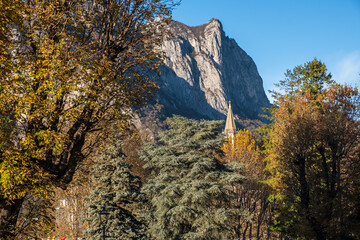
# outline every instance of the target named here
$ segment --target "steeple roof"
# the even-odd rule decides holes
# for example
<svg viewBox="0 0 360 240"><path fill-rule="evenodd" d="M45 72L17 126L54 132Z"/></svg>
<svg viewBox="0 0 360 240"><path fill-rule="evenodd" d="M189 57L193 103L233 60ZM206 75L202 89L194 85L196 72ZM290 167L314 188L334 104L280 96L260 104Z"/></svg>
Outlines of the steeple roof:
<svg viewBox="0 0 360 240"><path fill-rule="evenodd" d="M232 110L231 106L231 102L230 100L229 105L228 112L225 127L224 134L228 137L236 133L236 127Z"/></svg>

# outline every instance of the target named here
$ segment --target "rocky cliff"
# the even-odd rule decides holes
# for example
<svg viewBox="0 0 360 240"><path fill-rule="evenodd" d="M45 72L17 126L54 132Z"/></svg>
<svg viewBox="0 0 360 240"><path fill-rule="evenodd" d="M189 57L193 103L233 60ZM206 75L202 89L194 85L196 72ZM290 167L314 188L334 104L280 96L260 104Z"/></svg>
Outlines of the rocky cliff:
<svg viewBox="0 0 360 240"><path fill-rule="evenodd" d="M213 19L201 26L191 27L175 21L171 22L170 29L172 33L162 45L162 49L165 53L165 66L161 67L162 74L159 80L160 89L159 94L159 102L163 104L166 115L177 114L194 118L217 119L225 119L228 108L228 101L231 101L237 123L244 126L254 123L260 119L258 115L262 113L261 107L269 107L270 103L265 94L262 80L258 73L256 65L250 56L238 46L235 40L226 36L219 20Z"/></svg>

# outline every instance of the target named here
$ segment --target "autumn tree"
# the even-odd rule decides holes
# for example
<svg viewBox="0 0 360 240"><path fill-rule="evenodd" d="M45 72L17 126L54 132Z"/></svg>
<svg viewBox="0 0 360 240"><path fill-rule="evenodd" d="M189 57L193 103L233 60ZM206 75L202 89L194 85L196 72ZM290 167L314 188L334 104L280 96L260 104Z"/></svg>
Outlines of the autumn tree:
<svg viewBox="0 0 360 240"><path fill-rule="evenodd" d="M158 103L146 105L137 111L137 117L136 129L132 129L122 140L122 149L126 157L127 162L132 165L132 173L137 176L141 177L142 181L144 181L148 175L148 171L143 168L145 162L139 158L138 152L141 148L143 146L143 142L152 141L159 132L162 131L165 124L164 118L161 112L162 106Z"/></svg>
<svg viewBox="0 0 360 240"><path fill-rule="evenodd" d="M244 129L239 131L232 137L228 139L223 146L223 150L225 154L225 160L232 162L239 162L245 165L245 171L248 171L247 175L251 175L251 177L256 178L262 179L263 178L258 174L262 174L263 165L260 159L260 151L255 134L254 134L248 130Z"/></svg>
<svg viewBox="0 0 360 240"><path fill-rule="evenodd" d="M18 26L18 28L22 28L21 14L21 10L23 5L21 0L2 0L0 3L0 10L1 8L0 15L0 60L1 64L0 73L3 76L10 76L7 74L11 74L11 70L14 64L11 59L8 49L13 46L13 42L11 40L11 34L9 34L11 30L14 25Z"/></svg>
<svg viewBox="0 0 360 240"><path fill-rule="evenodd" d="M242 184L235 188L237 200L240 204L242 208L246 209L250 215L250 218L239 219L239 223L242 234L242 239L264 239L271 238L274 234L269 231L270 224L273 216L272 212L275 206L275 203L269 199L271 192L270 188L263 182L267 180L268 175L265 171L265 165L261 135L255 133L245 129L240 131L226 141L223 148L225 154L224 159L225 162L237 162L243 164L244 168L243 173L246 178Z"/></svg>
<svg viewBox="0 0 360 240"><path fill-rule="evenodd" d="M28 193L25 197L24 202L18 217L17 226L17 239L25 239L32 238L34 239L45 238L50 235L53 231L55 227L54 216L54 212L52 207L52 203L53 197L45 198L34 196Z"/></svg>
<svg viewBox="0 0 360 240"><path fill-rule="evenodd" d="M268 168L272 174L272 178L269 182L284 200L284 204L280 211L275 227L293 237L316 239L355 239L359 237L356 224L357 200L359 170L351 167L358 164L359 141L360 137L359 108L360 98L357 88L335 84L326 70L325 65L316 59L287 72L288 78L279 85L285 87L285 92L277 95L277 105L272 111L273 122L270 127L269 135L271 144L269 145ZM353 228L346 228L348 223ZM352 210L347 209L350 205Z"/></svg>
<svg viewBox="0 0 360 240"><path fill-rule="evenodd" d="M55 212L54 216L56 220L55 229L49 236L58 238L64 236L72 238L80 238L85 237L84 231L89 229L91 224L95 227L100 224L97 208L101 208L104 204L99 200L100 196L95 194L91 195L90 193L96 191L102 184L99 171L103 171L102 174L114 175L112 171L106 171L100 166L105 164L112 169L118 168L125 169L123 176L119 176L120 169L117 170L117 176L110 177L115 184L121 182L120 186L112 186L113 189L121 190L128 183L127 176L137 176L144 178L143 174L142 163L137 156L137 151L141 145L141 141L135 129L130 129L126 131L116 132L117 127L113 126L113 131L107 138L102 147L98 148L96 152L91 157L86 159L79 167L76 172L71 183L68 185L66 190L56 188L54 202ZM88 217L89 221L85 221L86 216L89 216L89 204L95 205L95 209L93 218ZM138 177L133 178L139 182ZM122 155L127 157L118 157ZM92 196L91 200L88 198ZM108 210L112 210L110 207Z"/></svg>
<svg viewBox="0 0 360 240"><path fill-rule="evenodd" d="M90 181L91 175L88 168L94 164L94 157L91 159L87 159L76 172L72 181L65 190L60 188L56 188L52 203L54 211L53 216L55 219L54 229L46 236L51 238L54 237L58 238L66 236L68 238L76 239L82 237L84 229L88 229L88 224L83 220L87 211L85 204L88 199L93 186Z"/></svg>
<svg viewBox="0 0 360 240"><path fill-rule="evenodd" d="M15 228L18 215L27 194L45 198L52 186L59 186L63 188L71 181L77 167L92 151L99 143L111 124L117 124L119 129L127 127L133 106L140 105L150 99L156 86L152 80L156 75L161 57L157 47L161 43L166 22L164 17L170 16L172 0L109 0L52 1L48 0L32 1L4 1L0 3L1 8L0 19L1 68L0 85L0 168L1 175L0 196L0 237L13 239L16 234Z"/></svg>

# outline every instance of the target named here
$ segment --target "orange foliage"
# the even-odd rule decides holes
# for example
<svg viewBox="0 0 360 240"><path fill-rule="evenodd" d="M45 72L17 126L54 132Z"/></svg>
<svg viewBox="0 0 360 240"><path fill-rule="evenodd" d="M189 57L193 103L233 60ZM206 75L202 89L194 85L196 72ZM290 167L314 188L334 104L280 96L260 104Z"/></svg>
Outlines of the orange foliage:
<svg viewBox="0 0 360 240"><path fill-rule="evenodd" d="M255 135L248 130L241 130L232 137L230 137L224 145L223 150L225 154L225 161L234 162L241 162L244 166L245 175L250 178L258 180L263 179L264 175L263 168L264 170L264 165L261 154L257 145Z"/></svg>

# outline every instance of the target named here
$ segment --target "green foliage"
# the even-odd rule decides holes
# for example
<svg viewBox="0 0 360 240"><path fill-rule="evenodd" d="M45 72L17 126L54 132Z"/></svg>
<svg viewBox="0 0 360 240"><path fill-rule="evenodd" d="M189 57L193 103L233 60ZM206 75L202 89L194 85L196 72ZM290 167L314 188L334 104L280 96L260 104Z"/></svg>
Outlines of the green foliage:
<svg viewBox="0 0 360 240"><path fill-rule="evenodd" d="M292 236L307 239L346 239L359 238L355 230L344 227L353 222L358 216L351 213L358 211L357 197L353 196L360 193L357 183L359 179L358 169L354 171L353 166L357 164L360 144L359 118L360 114L360 96L357 89L352 87L337 85L330 79L331 75L327 74L325 65L316 60L296 68L291 73L291 78L280 83L281 86L286 86L285 93L278 95L276 108L271 109L273 122L268 128L269 143L267 145L267 169L271 174L271 178L266 182L280 195L284 202L277 217L275 228Z"/></svg>
<svg viewBox="0 0 360 240"><path fill-rule="evenodd" d="M141 183L140 178L131 174L129 165L125 163L125 160L118 146L108 148L102 157L95 162L92 172L93 180L95 188L92 192L88 201L89 212L87 220L90 227L86 233L88 239L102 239L102 227L100 224L99 213L104 206L109 213L108 221L106 225L106 234L111 239L147 239L145 226L135 212L143 206L144 196L140 193Z"/></svg>
<svg viewBox="0 0 360 240"><path fill-rule="evenodd" d="M329 73L327 73L327 69L325 64L315 58L313 60L302 65L297 66L291 70L288 69L285 74L285 79L280 81L279 83L274 85L280 90L280 92L272 91L271 92L276 104L278 100L282 99L285 96L292 96L300 93L301 94L310 93L311 97L316 97L318 93L321 93L325 87L334 83L332 79L332 75Z"/></svg>
<svg viewBox="0 0 360 240"><path fill-rule="evenodd" d="M142 104L153 98L157 87L152 78L157 75L162 56L158 47L166 33L165 26L170 15L173 1L169 0L132 0L128 1L76 0L62 1L42 0L18 1L0 0L0 187L0 211L6 209L4 217L0 218L0 235L14 237L14 233L7 230L15 227L23 199L27 194L46 198L53 185L65 188L71 181L78 165L97 148L102 138L106 137L111 125L116 125L120 131L129 126L129 120L132 116L131 108Z"/></svg>
<svg viewBox="0 0 360 240"><path fill-rule="evenodd" d="M154 239L230 239L236 236L236 226L239 220L245 213L234 200L234 189L242 182L244 177L239 174L241 164L222 164L217 159L223 155L221 148L224 140L220 132L222 125L220 121L197 121L179 117L174 117L167 120L168 130L160 132L156 143L147 143L140 153L140 158L147 162L144 167L151 172L143 189L151 203L148 210L149 232Z"/></svg>

